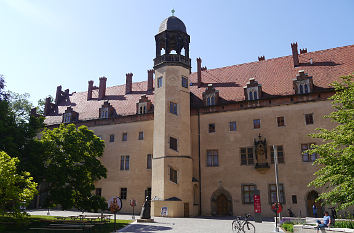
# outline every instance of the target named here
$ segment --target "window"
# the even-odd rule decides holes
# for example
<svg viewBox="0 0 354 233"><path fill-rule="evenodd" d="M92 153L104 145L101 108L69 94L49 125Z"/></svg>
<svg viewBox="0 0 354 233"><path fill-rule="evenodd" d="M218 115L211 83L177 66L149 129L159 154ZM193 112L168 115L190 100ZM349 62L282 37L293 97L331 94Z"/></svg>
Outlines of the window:
<svg viewBox="0 0 354 233"><path fill-rule="evenodd" d="M151 169L152 165L152 156L153 155L149 154L147 156L147 169Z"/></svg>
<svg viewBox="0 0 354 233"><path fill-rule="evenodd" d="M71 113L64 113L63 119L63 123L70 123L71 121Z"/></svg>
<svg viewBox="0 0 354 233"><path fill-rule="evenodd" d="M103 107L105 108L101 108L101 113L100 118L108 118L108 107Z"/></svg>
<svg viewBox="0 0 354 233"><path fill-rule="evenodd" d="M113 133L111 136L110 134L110 140L108 141L113 142L114 142L115 137Z"/></svg>
<svg viewBox="0 0 354 233"><path fill-rule="evenodd" d="M241 159L241 165L253 165L254 163L253 147L250 147L246 148L242 148L240 149Z"/></svg>
<svg viewBox="0 0 354 233"><path fill-rule="evenodd" d="M128 155L123 156L125 155L121 156L120 170L129 170L130 164L128 163L130 163L129 159L130 161L130 156Z"/></svg>
<svg viewBox="0 0 354 233"><path fill-rule="evenodd" d="M277 195L276 184L270 184L269 187L269 199L270 203L278 202L277 201ZM279 184L279 196L280 194L279 199L280 203L284 204L285 202L285 197L284 193L283 184Z"/></svg>
<svg viewBox="0 0 354 233"><path fill-rule="evenodd" d="M177 139L172 137L170 137L170 149L172 149L176 151L177 151L178 146L177 145Z"/></svg>
<svg viewBox="0 0 354 233"><path fill-rule="evenodd" d="M211 133L215 132L215 123L211 123L210 125L209 123L209 133Z"/></svg>
<svg viewBox="0 0 354 233"><path fill-rule="evenodd" d="M170 102L170 113L177 115L177 104L173 102Z"/></svg>
<svg viewBox="0 0 354 233"><path fill-rule="evenodd" d="M305 119L306 125L313 124L313 114L312 113L310 114L305 114Z"/></svg>
<svg viewBox="0 0 354 233"><path fill-rule="evenodd" d="M170 177L170 181L171 181L177 184L177 170L174 170L171 166L169 169Z"/></svg>
<svg viewBox="0 0 354 233"><path fill-rule="evenodd" d="M310 155L306 152L304 151L311 149L312 147L311 145L315 143L309 143L307 144L301 144L301 150L302 158L303 162L312 162L316 160L317 158L317 154L314 153Z"/></svg>
<svg viewBox="0 0 354 233"><path fill-rule="evenodd" d="M102 189L100 188L96 188L95 193L96 196L101 196L102 193Z"/></svg>
<svg viewBox="0 0 354 233"><path fill-rule="evenodd" d="M207 150L207 167L217 167L219 165L218 162L218 151L216 150Z"/></svg>
<svg viewBox="0 0 354 233"><path fill-rule="evenodd" d="M260 128L260 119L255 119L254 121L253 119L254 129L256 129Z"/></svg>
<svg viewBox="0 0 354 233"><path fill-rule="evenodd" d="M147 113L147 103L145 102L143 103L139 103L138 115L139 114L143 114Z"/></svg>
<svg viewBox="0 0 354 233"><path fill-rule="evenodd" d="M277 153L278 163L284 163L284 157L283 146L279 145L281 146L276 146L277 150ZM273 146L270 146L271 162L272 163L274 163L274 153Z"/></svg>
<svg viewBox="0 0 354 233"><path fill-rule="evenodd" d="M144 138L144 132L142 131L139 132L138 140L143 140Z"/></svg>
<svg viewBox="0 0 354 233"><path fill-rule="evenodd" d="M123 199L127 199L127 188L121 188L120 195L120 197L123 201Z"/></svg>
<svg viewBox="0 0 354 233"><path fill-rule="evenodd" d="M187 78L183 76L182 77L182 87L187 88L188 88L188 78Z"/></svg>
<svg viewBox="0 0 354 233"><path fill-rule="evenodd" d="M207 106L211 106L215 105L215 96L213 95L208 97L207 98Z"/></svg>
<svg viewBox="0 0 354 233"><path fill-rule="evenodd" d="M157 80L157 84L158 88L162 87L162 77L159 77Z"/></svg>
<svg viewBox="0 0 354 233"><path fill-rule="evenodd" d="M296 195L292 195L292 204L297 204L297 196Z"/></svg>
<svg viewBox="0 0 354 233"><path fill-rule="evenodd" d="M150 197L148 198L151 199L151 187L148 187L145 191L144 201L146 197Z"/></svg>
<svg viewBox="0 0 354 233"><path fill-rule="evenodd" d="M254 192L256 189L256 185L242 185L242 198L243 204L250 204L254 203L254 199L253 198Z"/></svg>
<svg viewBox="0 0 354 233"><path fill-rule="evenodd" d="M236 123L234 120L233 122L229 122L229 125L230 131L236 131L237 127L236 128Z"/></svg>
<svg viewBox="0 0 354 233"><path fill-rule="evenodd" d="M285 126L285 121L283 116L279 117L277 117L277 121L278 127Z"/></svg>
<svg viewBox="0 0 354 233"><path fill-rule="evenodd" d="M127 133L126 132L122 134L122 141L127 141Z"/></svg>

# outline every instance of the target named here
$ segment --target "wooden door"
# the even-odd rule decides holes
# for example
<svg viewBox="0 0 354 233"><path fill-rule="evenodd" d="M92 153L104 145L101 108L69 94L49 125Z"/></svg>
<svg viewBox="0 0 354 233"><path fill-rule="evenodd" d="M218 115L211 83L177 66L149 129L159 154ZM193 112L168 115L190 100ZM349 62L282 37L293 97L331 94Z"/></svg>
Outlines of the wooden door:
<svg viewBox="0 0 354 233"><path fill-rule="evenodd" d="M219 216L224 216L228 215L228 201L225 195L224 194L220 194L216 200L217 210L216 209L216 214Z"/></svg>
<svg viewBox="0 0 354 233"><path fill-rule="evenodd" d="M189 217L189 203L184 203L184 217Z"/></svg>

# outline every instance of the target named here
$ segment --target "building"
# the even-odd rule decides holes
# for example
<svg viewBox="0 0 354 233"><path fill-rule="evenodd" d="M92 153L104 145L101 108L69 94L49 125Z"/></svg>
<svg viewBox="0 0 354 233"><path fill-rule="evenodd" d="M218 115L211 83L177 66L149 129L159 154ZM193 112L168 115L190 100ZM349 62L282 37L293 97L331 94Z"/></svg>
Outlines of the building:
<svg viewBox="0 0 354 233"><path fill-rule="evenodd" d="M47 99L45 107L45 122L48 127L55 127L62 123L74 123L78 125L86 125L105 141L105 150L102 161L108 172L108 177L96 184L96 193L108 199L118 194L123 200L122 212L130 213L129 200L136 200L139 207L148 195L152 197L152 216L160 216L162 207L168 207L168 216L225 215L239 215L253 212L253 190L260 190L262 216L273 216L270 204L276 200L273 148L275 144L279 162L280 186L280 200L284 205L284 209L290 208L298 215L312 215L311 206L320 191L306 186L315 177L312 164L317 155L301 154L313 144L322 142L307 136L319 127L330 128L335 124L322 117L332 111L331 104L326 98L334 94L330 84L341 76L351 74L354 70L354 45L313 52L298 48L297 43L291 44L292 55L271 59L260 57L254 62L209 70L202 66L202 60L197 58L197 72L191 74L191 60L189 56L189 45L190 39L183 21L172 15L163 21L155 38L156 50L153 69L147 71L147 82L133 82L133 73L126 73L126 85L106 87L106 77L99 78L99 86L94 86L94 81L88 81L88 92L72 93L58 85L54 104Z"/></svg>

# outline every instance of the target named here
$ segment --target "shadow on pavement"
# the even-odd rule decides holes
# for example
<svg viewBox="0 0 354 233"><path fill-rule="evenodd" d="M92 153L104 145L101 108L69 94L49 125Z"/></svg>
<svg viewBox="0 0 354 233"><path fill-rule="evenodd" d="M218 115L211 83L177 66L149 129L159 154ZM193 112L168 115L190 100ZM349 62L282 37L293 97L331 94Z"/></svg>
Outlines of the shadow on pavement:
<svg viewBox="0 0 354 233"><path fill-rule="evenodd" d="M159 226L148 225L138 224L135 224L131 225L126 229L123 231L121 232L139 232L146 233L155 232L171 230L173 228L169 227Z"/></svg>

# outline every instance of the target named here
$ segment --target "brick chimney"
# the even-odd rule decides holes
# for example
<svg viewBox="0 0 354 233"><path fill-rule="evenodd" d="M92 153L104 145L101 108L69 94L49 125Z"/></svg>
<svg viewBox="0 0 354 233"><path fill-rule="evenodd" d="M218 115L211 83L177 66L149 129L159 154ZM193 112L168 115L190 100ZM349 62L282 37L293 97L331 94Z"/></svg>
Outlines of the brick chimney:
<svg viewBox="0 0 354 233"><path fill-rule="evenodd" d="M307 53L307 48L303 48L305 49L300 49L300 54L304 54Z"/></svg>
<svg viewBox="0 0 354 233"><path fill-rule="evenodd" d="M153 89L153 80L154 70L152 69L150 70L148 70L148 80L147 91L152 91Z"/></svg>
<svg viewBox="0 0 354 233"><path fill-rule="evenodd" d="M201 70L202 72L201 67L201 62L202 62L201 58L197 58L197 82L198 88L200 88L202 84L201 75Z"/></svg>
<svg viewBox="0 0 354 233"><path fill-rule="evenodd" d="M126 89L125 94L131 93L132 91L132 79L133 73L127 73L126 76Z"/></svg>
<svg viewBox="0 0 354 233"><path fill-rule="evenodd" d="M62 94L62 86L57 86L56 94L55 103L57 106L59 102L60 102Z"/></svg>
<svg viewBox="0 0 354 233"><path fill-rule="evenodd" d="M100 77L99 80L99 87L98 100L102 100L105 96L106 90L106 84L107 78L105 77Z"/></svg>
<svg viewBox="0 0 354 233"><path fill-rule="evenodd" d="M295 67L299 66L299 62L298 51L298 46L297 42L295 43L291 43L292 53L294 63L294 67Z"/></svg>
<svg viewBox="0 0 354 233"><path fill-rule="evenodd" d="M92 94L94 81L93 80L89 80L91 81L88 81L88 87L87 100L91 100L92 98Z"/></svg>
<svg viewBox="0 0 354 233"><path fill-rule="evenodd" d="M47 97L45 101L44 113L44 117L45 116L49 115L51 111L50 112L51 108L51 98L49 97Z"/></svg>
<svg viewBox="0 0 354 233"><path fill-rule="evenodd" d="M258 56L258 61L264 61L265 60L265 56Z"/></svg>

